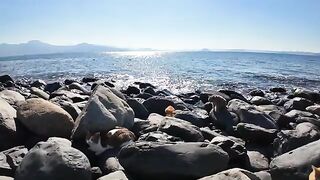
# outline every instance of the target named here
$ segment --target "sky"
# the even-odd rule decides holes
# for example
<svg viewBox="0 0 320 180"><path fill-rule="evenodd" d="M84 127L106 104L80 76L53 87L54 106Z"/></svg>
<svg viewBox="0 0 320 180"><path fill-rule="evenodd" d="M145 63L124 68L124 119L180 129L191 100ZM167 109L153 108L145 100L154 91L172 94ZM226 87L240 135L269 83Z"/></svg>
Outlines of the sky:
<svg viewBox="0 0 320 180"><path fill-rule="evenodd" d="M0 0L0 43L20 43L32 40L38 40L57 45L70 45L84 42L88 43L130 48L149 48L171 50L194 49L240 49L263 50L292 51L320 52L320 0L197 0Z"/></svg>

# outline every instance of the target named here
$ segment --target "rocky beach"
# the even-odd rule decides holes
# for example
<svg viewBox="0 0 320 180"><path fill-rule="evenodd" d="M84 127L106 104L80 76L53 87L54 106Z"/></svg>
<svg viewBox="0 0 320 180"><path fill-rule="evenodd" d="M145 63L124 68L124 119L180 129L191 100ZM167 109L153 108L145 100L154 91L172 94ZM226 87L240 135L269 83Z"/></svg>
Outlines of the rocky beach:
<svg viewBox="0 0 320 180"><path fill-rule="evenodd" d="M312 165L320 167L320 91L301 88L271 87L267 90L255 89L246 94L240 94L238 90L222 89L177 94L145 82L134 82L121 90L113 85L117 82L91 77L85 77L80 80L66 79L54 82L47 82L40 80L13 79L10 75L0 75L0 179L7 180L13 179L20 180L67 180L71 179L84 180L111 180L183 179L220 180L224 179L259 180L306 180L312 171ZM85 138L87 131L92 133L111 130L117 127L125 127L136 135L135 141L120 148L109 149L98 155L89 150ZM169 117L166 113L167 106L172 106L175 110Z"/></svg>

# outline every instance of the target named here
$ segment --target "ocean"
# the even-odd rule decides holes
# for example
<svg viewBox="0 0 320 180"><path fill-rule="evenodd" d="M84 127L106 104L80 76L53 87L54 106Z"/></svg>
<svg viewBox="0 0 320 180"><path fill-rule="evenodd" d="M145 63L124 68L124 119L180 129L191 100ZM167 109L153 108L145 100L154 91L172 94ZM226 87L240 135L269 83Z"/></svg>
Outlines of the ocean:
<svg viewBox="0 0 320 180"><path fill-rule="evenodd" d="M24 78L32 80L38 79L42 79L48 82L67 79L79 79L89 76L93 76L116 81L116 85L120 88L124 87L137 81L149 82L157 86L162 89L167 89L175 93L185 93L197 90L215 90L224 88L242 91L247 91L258 88L266 90L272 87L283 87L290 88L301 87L320 90L320 56L266 53L238 52L212 52L208 51L188 52L143 51L132 51L128 52L88 53L74 53L20 56L16 57L0 57L0 75L8 74L17 79Z"/></svg>

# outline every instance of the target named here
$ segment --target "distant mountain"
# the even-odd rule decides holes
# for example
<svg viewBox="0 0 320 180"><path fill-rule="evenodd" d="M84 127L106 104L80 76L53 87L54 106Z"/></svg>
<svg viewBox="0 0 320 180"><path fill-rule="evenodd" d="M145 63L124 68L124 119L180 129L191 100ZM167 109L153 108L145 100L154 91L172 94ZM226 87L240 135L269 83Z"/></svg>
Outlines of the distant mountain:
<svg viewBox="0 0 320 180"><path fill-rule="evenodd" d="M125 51L130 49L120 48L110 46L92 45L94 44L83 43L75 45L67 46L61 46L53 45L36 40L33 40L26 43L16 44L0 44L0 57L11 56L29 55L40 54L62 53L75 53L79 52L83 53L92 52L101 52L120 51Z"/></svg>

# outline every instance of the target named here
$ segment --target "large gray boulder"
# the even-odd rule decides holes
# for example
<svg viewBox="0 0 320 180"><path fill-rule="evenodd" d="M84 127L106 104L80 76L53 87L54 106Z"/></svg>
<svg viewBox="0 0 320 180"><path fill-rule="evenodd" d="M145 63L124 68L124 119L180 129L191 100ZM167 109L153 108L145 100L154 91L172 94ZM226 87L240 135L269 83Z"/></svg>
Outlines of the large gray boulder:
<svg viewBox="0 0 320 180"><path fill-rule="evenodd" d="M105 130L111 130L116 126L120 126L128 128L132 127L134 123L134 112L130 106L122 99L115 95L109 88L99 85L98 85L91 96L86 106L76 120L76 125L74 129L73 128L73 133L72 138L76 139L85 137L87 131L94 132Z"/></svg>
<svg viewBox="0 0 320 180"><path fill-rule="evenodd" d="M294 130L283 130L278 133L276 138L273 144L274 146L274 150L276 155L279 155L287 152L304 145L317 140L320 138L320 133L319 129L316 125L306 122L298 124Z"/></svg>
<svg viewBox="0 0 320 180"><path fill-rule="evenodd" d="M229 169L218 173L213 175L207 176L200 179L198 180L260 180L260 178L253 173L249 171L243 169L237 168L232 168L234 169Z"/></svg>
<svg viewBox="0 0 320 180"><path fill-rule="evenodd" d="M10 176L14 176L15 171L25 156L28 152L28 149L23 146L18 146L13 148L0 152L0 174L3 175Z"/></svg>
<svg viewBox="0 0 320 180"><path fill-rule="evenodd" d="M72 147L70 141L66 139L53 137L55 138L50 138L45 142L40 142L29 151L20 164L17 169L15 175L15 180L33 180L37 179L46 180L68 180L72 179L83 180L91 180L91 168L90 163L86 156L80 151Z"/></svg>
<svg viewBox="0 0 320 180"><path fill-rule="evenodd" d="M23 125L29 129L32 132L38 135L48 137L56 136L69 138L72 130L74 126L74 122L72 118L69 113L68 113L60 107L52 103L41 98L31 98L22 103L18 107L17 118L21 121Z"/></svg>
<svg viewBox="0 0 320 180"><path fill-rule="evenodd" d="M303 180L308 179L308 175L312 170L311 166L313 165L318 167L320 164L320 140L318 140L308 144L295 149L291 151L281 155L273 159L270 164L270 172L272 176L272 180L282 180L286 179L295 180Z"/></svg>
<svg viewBox="0 0 320 180"><path fill-rule="evenodd" d="M14 105L21 101L25 101L25 97L23 96L19 93L15 91L11 90L4 90L0 92L0 97L7 101L9 104Z"/></svg>
<svg viewBox="0 0 320 180"><path fill-rule="evenodd" d="M130 175L138 179L193 179L198 178L219 172L227 167L229 159L228 154L218 146L211 144L197 142L195 143L174 143L170 144L150 142L137 142L123 148L120 152L119 156L119 160L121 164Z"/></svg>
<svg viewBox="0 0 320 180"><path fill-rule="evenodd" d="M296 97L288 101L284 104L284 108L288 111L295 109L298 110L305 111L306 107L313 105L313 104L314 103L309 100L304 98L298 97Z"/></svg>
<svg viewBox="0 0 320 180"><path fill-rule="evenodd" d="M245 123L239 123L236 129L239 136L247 141L260 144L269 144L273 142L277 135L277 129L266 129L262 127L253 124Z"/></svg>
<svg viewBox="0 0 320 180"><path fill-rule="evenodd" d="M200 128L196 126L191 124L190 122L176 118L170 117L166 117L160 122L158 130L161 131L173 136L178 137L187 142L195 142L202 141L204 140L204 136L203 138Z"/></svg>

